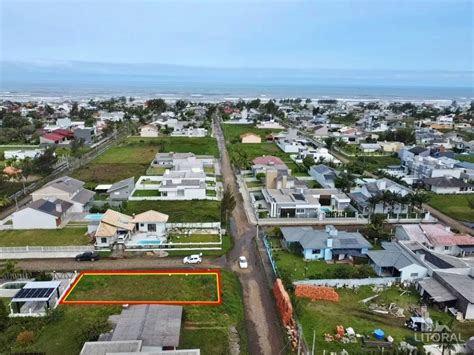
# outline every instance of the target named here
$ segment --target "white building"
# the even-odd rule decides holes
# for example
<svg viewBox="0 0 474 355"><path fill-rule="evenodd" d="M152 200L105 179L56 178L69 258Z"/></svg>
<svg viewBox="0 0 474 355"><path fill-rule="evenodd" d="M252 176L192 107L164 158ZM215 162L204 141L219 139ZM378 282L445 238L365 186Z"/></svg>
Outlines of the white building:
<svg viewBox="0 0 474 355"><path fill-rule="evenodd" d="M143 137L158 137L159 131L158 127L155 125L145 125L140 128L140 136Z"/></svg>
<svg viewBox="0 0 474 355"><path fill-rule="evenodd" d="M4 156L5 160L12 159L23 160L26 158L34 159L43 154L44 150L42 149L34 149L30 150L8 150L4 151Z"/></svg>
<svg viewBox="0 0 474 355"><path fill-rule="evenodd" d="M12 214L12 221L13 229L53 229L60 228L67 219L72 209L72 203L71 203L57 199L50 201L43 199L34 201L28 205Z"/></svg>

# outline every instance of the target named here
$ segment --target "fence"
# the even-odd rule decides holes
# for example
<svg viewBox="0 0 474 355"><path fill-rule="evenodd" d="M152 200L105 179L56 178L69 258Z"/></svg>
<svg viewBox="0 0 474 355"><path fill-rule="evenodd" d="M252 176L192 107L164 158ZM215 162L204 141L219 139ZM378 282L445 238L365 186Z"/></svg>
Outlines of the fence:
<svg viewBox="0 0 474 355"><path fill-rule="evenodd" d="M40 252L78 252L93 251L95 247L91 246L53 246L49 247L37 246L27 246L23 247L0 247L0 253L17 253Z"/></svg>
<svg viewBox="0 0 474 355"><path fill-rule="evenodd" d="M263 234L262 237L263 244L265 248L267 254L269 258L272 269L275 276L276 277L278 277L278 273L277 266L273 257L273 253L271 244L265 234Z"/></svg>
<svg viewBox="0 0 474 355"><path fill-rule="evenodd" d="M354 279L324 279L306 280L296 281L292 283L295 285L312 285L316 286L339 287L355 287L371 285L388 285L400 282L402 280L398 277L383 277L381 278L376 278Z"/></svg>

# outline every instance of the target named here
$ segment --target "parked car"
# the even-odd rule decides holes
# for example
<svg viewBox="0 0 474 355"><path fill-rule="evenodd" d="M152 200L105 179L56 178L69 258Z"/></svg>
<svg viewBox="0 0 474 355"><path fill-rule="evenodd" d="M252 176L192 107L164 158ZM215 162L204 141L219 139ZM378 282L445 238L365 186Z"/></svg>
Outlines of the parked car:
<svg viewBox="0 0 474 355"><path fill-rule="evenodd" d="M197 254L195 255L191 255L184 258L183 261L184 264L200 264L202 261L202 256Z"/></svg>
<svg viewBox="0 0 474 355"><path fill-rule="evenodd" d="M239 259L239 265L241 269L245 269L248 268L248 262L245 256L240 256Z"/></svg>
<svg viewBox="0 0 474 355"><path fill-rule="evenodd" d="M97 253L93 252L85 252L80 254L75 257L75 261L91 261L93 262L99 259L99 255Z"/></svg>

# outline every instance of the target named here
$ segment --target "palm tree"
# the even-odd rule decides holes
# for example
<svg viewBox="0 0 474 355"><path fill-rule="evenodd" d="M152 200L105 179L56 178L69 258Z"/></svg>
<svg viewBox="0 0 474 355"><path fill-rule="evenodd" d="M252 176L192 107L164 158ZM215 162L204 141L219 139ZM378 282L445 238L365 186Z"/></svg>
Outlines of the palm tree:
<svg viewBox="0 0 474 355"><path fill-rule="evenodd" d="M369 219L370 221L370 217L371 213L375 210L375 206L380 202L380 196L376 194L377 195L373 195L367 200L369 209L368 208L369 215Z"/></svg>
<svg viewBox="0 0 474 355"><path fill-rule="evenodd" d="M422 209L422 205L428 202L430 198L428 194L419 190L417 190L412 194L411 201L417 208L421 210Z"/></svg>
<svg viewBox="0 0 474 355"><path fill-rule="evenodd" d="M224 191L223 197L221 203L221 220L224 220L227 229L227 225L229 213L231 213L234 209L235 208L237 203L229 185L227 185Z"/></svg>

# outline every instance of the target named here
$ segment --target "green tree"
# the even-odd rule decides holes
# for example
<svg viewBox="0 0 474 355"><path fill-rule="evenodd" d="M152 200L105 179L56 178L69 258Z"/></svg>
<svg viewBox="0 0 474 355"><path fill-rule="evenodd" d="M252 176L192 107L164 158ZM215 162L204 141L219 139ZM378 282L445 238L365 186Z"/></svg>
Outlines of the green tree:
<svg viewBox="0 0 474 355"><path fill-rule="evenodd" d="M57 162L58 159L55 153L55 146L46 148L44 152L39 156L33 160L33 172L43 176L46 176L50 174L54 171L54 166Z"/></svg>
<svg viewBox="0 0 474 355"><path fill-rule="evenodd" d="M77 158L81 156L82 154L81 149L84 145L84 139L80 138L75 138L77 139L72 140L70 147L71 154L72 156Z"/></svg>
<svg viewBox="0 0 474 355"><path fill-rule="evenodd" d="M311 166L315 165L315 162L313 157L309 155L307 155L303 160L303 164L307 170L311 168Z"/></svg>
<svg viewBox="0 0 474 355"><path fill-rule="evenodd" d="M227 185L224 191L223 197L221 203L221 220L225 221L225 226L227 227L228 220L229 216L232 212L236 206L237 202L235 198L229 185Z"/></svg>
<svg viewBox="0 0 474 355"><path fill-rule="evenodd" d="M324 140L325 144L328 150L332 150L331 149L333 145L336 140L336 138L334 137L329 137L325 139Z"/></svg>
<svg viewBox="0 0 474 355"><path fill-rule="evenodd" d="M8 326L9 320L9 313L4 302L0 302L0 331L1 331L5 330Z"/></svg>
<svg viewBox="0 0 474 355"><path fill-rule="evenodd" d="M73 102L71 109L69 114L70 114L71 117L78 117L79 113L79 109L78 104L77 102Z"/></svg>

